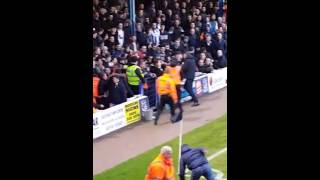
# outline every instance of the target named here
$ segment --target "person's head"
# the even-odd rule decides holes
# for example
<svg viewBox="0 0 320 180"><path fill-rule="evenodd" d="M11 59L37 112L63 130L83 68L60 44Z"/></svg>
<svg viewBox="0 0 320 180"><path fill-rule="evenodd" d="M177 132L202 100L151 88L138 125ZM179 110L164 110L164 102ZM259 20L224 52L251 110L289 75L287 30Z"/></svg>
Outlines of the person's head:
<svg viewBox="0 0 320 180"><path fill-rule="evenodd" d="M181 52L179 51L180 52L176 52L175 57L176 60L180 62L181 62L181 61L183 58L183 56Z"/></svg>
<svg viewBox="0 0 320 180"><path fill-rule="evenodd" d="M176 47L180 46L180 39L176 39L174 43L174 44Z"/></svg>
<svg viewBox="0 0 320 180"><path fill-rule="evenodd" d="M100 47L96 47L95 50L95 54L97 55L101 55L101 51Z"/></svg>
<svg viewBox="0 0 320 180"><path fill-rule="evenodd" d="M222 33L218 32L220 33L217 33L217 36L218 40L222 40L222 36L223 38Z"/></svg>
<svg viewBox="0 0 320 180"><path fill-rule="evenodd" d="M205 65L211 65L211 61L213 61L209 58L206 58L205 61Z"/></svg>
<svg viewBox="0 0 320 180"><path fill-rule="evenodd" d="M201 9L202 13L206 13L206 7L204 5Z"/></svg>
<svg viewBox="0 0 320 180"><path fill-rule="evenodd" d="M146 67L146 65L145 61L141 60L141 62L140 60L138 66L142 68L143 69L147 68Z"/></svg>
<svg viewBox="0 0 320 180"><path fill-rule="evenodd" d="M144 4L142 2L140 5L139 3L139 8L140 10L144 10Z"/></svg>
<svg viewBox="0 0 320 180"><path fill-rule="evenodd" d="M161 10L162 9L158 10L158 16L159 16L163 15L163 11Z"/></svg>
<svg viewBox="0 0 320 180"><path fill-rule="evenodd" d="M163 15L161 17L162 22L165 22L166 21L166 17L167 16Z"/></svg>
<svg viewBox="0 0 320 180"><path fill-rule="evenodd" d="M217 55L218 57L222 57L223 55L223 51L221 50L217 50Z"/></svg>
<svg viewBox="0 0 320 180"><path fill-rule="evenodd" d="M138 63L138 58L135 56L133 56L129 58L129 62L132 64L133 64L137 65Z"/></svg>
<svg viewBox="0 0 320 180"><path fill-rule="evenodd" d="M157 28L157 24L156 23L152 23L152 29L156 29Z"/></svg>
<svg viewBox="0 0 320 180"><path fill-rule="evenodd" d="M163 4L166 8L168 5L168 1L164 0L166 1L163 1Z"/></svg>
<svg viewBox="0 0 320 180"><path fill-rule="evenodd" d="M200 22L202 21L202 16L200 15L198 16L197 17L197 21Z"/></svg>
<svg viewBox="0 0 320 180"><path fill-rule="evenodd" d="M187 21L191 22L192 20L192 15L188 14L187 17Z"/></svg>
<svg viewBox="0 0 320 180"><path fill-rule="evenodd" d="M199 59L198 64L199 66L203 66L204 64L204 59Z"/></svg>
<svg viewBox="0 0 320 180"><path fill-rule="evenodd" d="M209 8L213 8L214 6L214 5L213 1L210 1L209 4Z"/></svg>
<svg viewBox="0 0 320 180"><path fill-rule="evenodd" d="M104 70L107 75L110 75L111 73L111 69L109 68L105 68Z"/></svg>
<svg viewBox="0 0 320 180"><path fill-rule="evenodd" d="M121 23L118 24L118 29L122 30L123 28L123 24Z"/></svg>
<svg viewBox="0 0 320 180"><path fill-rule="evenodd" d="M119 45L116 45L116 49L119 50L121 50L121 45L117 44Z"/></svg>
<svg viewBox="0 0 320 180"><path fill-rule="evenodd" d="M105 15L107 12L108 11L104 8L100 8L100 10L99 11L101 15Z"/></svg>
<svg viewBox="0 0 320 180"><path fill-rule="evenodd" d="M175 26L177 26L177 28L180 24L180 20L176 19L175 22Z"/></svg>
<svg viewBox="0 0 320 180"><path fill-rule="evenodd" d="M163 31L165 30L165 25L163 23L160 27L160 30Z"/></svg>
<svg viewBox="0 0 320 180"><path fill-rule="evenodd" d="M136 29L138 32L142 32L142 27L141 23L137 23L136 28Z"/></svg>
<svg viewBox="0 0 320 180"><path fill-rule="evenodd" d="M150 23L150 18L148 17L146 17L145 20L146 23Z"/></svg>
<svg viewBox="0 0 320 180"><path fill-rule="evenodd" d="M169 16L172 16L172 11L173 10L169 9L168 8L167 13Z"/></svg>
<svg viewBox="0 0 320 180"><path fill-rule="evenodd" d="M195 29L193 28L190 29L190 34L193 35L196 33Z"/></svg>
<svg viewBox="0 0 320 180"><path fill-rule="evenodd" d="M156 18L156 23L161 24L161 18L159 17Z"/></svg>
<svg viewBox="0 0 320 180"><path fill-rule="evenodd" d="M160 48L160 52L163 53L165 53L165 49L166 51L165 46L161 46Z"/></svg>
<svg viewBox="0 0 320 180"><path fill-rule="evenodd" d="M138 17L142 17L144 15L144 11L140 9L138 12Z"/></svg>
<svg viewBox="0 0 320 180"><path fill-rule="evenodd" d="M192 23L191 21L190 26L191 29L196 27L195 23L193 21Z"/></svg>
<svg viewBox="0 0 320 180"><path fill-rule="evenodd" d="M136 36L132 36L131 39L132 42L136 42L137 39Z"/></svg>
<svg viewBox="0 0 320 180"><path fill-rule="evenodd" d="M147 51L147 47L145 45L141 47L141 51L144 53L148 52Z"/></svg>
<svg viewBox="0 0 320 180"><path fill-rule="evenodd" d="M117 29L116 27L112 27L111 30L112 34L116 33Z"/></svg>
<svg viewBox="0 0 320 180"><path fill-rule="evenodd" d="M202 52L201 54L200 52L200 59L203 60L206 58L206 54Z"/></svg>
<svg viewBox="0 0 320 180"><path fill-rule="evenodd" d="M201 1L198 1L198 7L201 8L202 8L203 5Z"/></svg>
<svg viewBox="0 0 320 180"><path fill-rule="evenodd" d="M161 67L162 62L161 61L161 60L154 58L153 61L154 66L159 67Z"/></svg>
<svg viewBox="0 0 320 180"><path fill-rule="evenodd" d="M108 79L108 75L105 73L102 74L102 79L107 80Z"/></svg>
<svg viewBox="0 0 320 180"><path fill-rule="evenodd" d="M209 23L210 21L210 16L206 16L205 18L205 22Z"/></svg>
<svg viewBox="0 0 320 180"><path fill-rule="evenodd" d="M119 83L119 81L120 81L118 76L113 76L112 79L115 84Z"/></svg>
<svg viewBox="0 0 320 180"><path fill-rule="evenodd" d="M224 32L227 32L227 24L223 23L222 26L221 26Z"/></svg>
<svg viewBox="0 0 320 180"><path fill-rule="evenodd" d="M226 16L223 16L222 19L222 23L226 23Z"/></svg>
<svg viewBox="0 0 320 180"><path fill-rule="evenodd" d="M198 17L200 14L200 10L199 9L195 9L195 13Z"/></svg>
<svg viewBox="0 0 320 180"><path fill-rule="evenodd" d="M172 149L170 146L163 146L161 149L160 154L166 159L171 159L172 157L173 150ZM169 68L166 68L165 72L166 73L167 73L166 70Z"/></svg>
<svg viewBox="0 0 320 180"><path fill-rule="evenodd" d="M110 42L115 42L115 40L114 36L110 36L109 39Z"/></svg>
<svg viewBox="0 0 320 180"><path fill-rule="evenodd" d="M211 16L211 21L215 21L216 20L216 16L217 15L213 14Z"/></svg>
<svg viewBox="0 0 320 180"><path fill-rule="evenodd" d="M207 34L206 37L205 37L207 42L211 41L211 35L209 34Z"/></svg>
<svg viewBox="0 0 320 180"><path fill-rule="evenodd" d="M222 24L223 22L223 21L222 17L218 17L218 23Z"/></svg>
<svg viewBox="0 0 320 180"><path fill-rule="evenodd" d="M177 1L174 5L175 9L179 9L179 5L180 6L178 2Z"/></svg>
<svg viewBox="0 0 320 180"><path fill-rule="evenodd" d="M182 2L181 7L184 9L186 9L187 5L186 2Z"/></svg>

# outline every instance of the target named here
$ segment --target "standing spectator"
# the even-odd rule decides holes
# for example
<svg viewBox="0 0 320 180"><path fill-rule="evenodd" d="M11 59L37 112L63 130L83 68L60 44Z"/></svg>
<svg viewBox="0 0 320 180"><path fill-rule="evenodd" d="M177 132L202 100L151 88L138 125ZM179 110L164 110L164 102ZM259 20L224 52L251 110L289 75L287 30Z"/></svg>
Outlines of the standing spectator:
<svg viewBox="0 0 320 180"><path fill-rule="evenodd" d="M101 98L101 103L104 107L105 108L109 108L108 96L107 91L108 93L108 85L109 79L107 74L106 73L102 73L102 78L100 80L98 88L99 86L99 95Z"/></svg>
<svg viewBox="0 0 320 180"><path fill-rule="evenodd" d="M217 65L219 68L223 68L227 66L227 60L225 56L226 55L224 55L222 50L217 50Z"/></svg>
<svg viewBox="0 0 320 180"><path fill-rule="evenodd" d="M198 51L200 50L200 46L201 46L199 37L196 33L195 29L193 27L191 30L190 28L190 33L189 38L188 45L193 47L197 50L195 51Z"/></svg>
<svg viewBox="0 0 320 180"><path fill-rule="evenodd" d="M145 180L175 180L175 173L174 166L172 158L172 148L169 146L163 146L161 149L160 153L150 164L148 168L147 173L145 177Z"/></svg>
<svg viewBox="0 0 320 180"><path fill-rule="evenodd" d="M184 49L181 43L180 39L176 39L172 47L171 46L172 51L177 52L178 51L183 52L184 50Z"/></svg>
<svg viewBox="0 0 320 180"><path fill-rule="evenodd" d="M139 50L137 54L138 54L139 59L144 59L146 56L147 51L147 47L144 45L143 45L140 50Z"/></svg>
<svg viewBox="0 0 320 180"><path fill-rule="evenodd" d="M118 24L117 34L118 36L117 35L118 42L120 46L120 47L124 47L123 46L125 40L125 36L123 28L123 24L121 23Z"/></svg>
<svg viewBox="0 0 320 180"><path fill-rule="evenodd" d="M171 35L172 40L176 40L176 39L180 38L180 37L184 31L180 24L180 21L179 20L175 20L174 26L171 27L169 31L169 35L170 33Z"/></svg>
<svg viewBox="0 0 320 180"><path fill-rule="evenodd" d="M222 33L218 33L217 36L217 45L218 49L222 50L223 53L226 57L227 53L227 43L223 38L223 37Z"/></svg>
<svg viewBox="0 0 320 180"><path fill-rule="evenodd" d="M140 23L144 24L145 17L144 12L144 11L140 9L138 12L138 14L136 18L136 21Z"/></svg>
<svg viewBox="0 0 320 180"><path fill-rule="evenodd" d="M192 98L193 103L192 106L196 106L200 105L198 100L193 91L192 85L195 77L196 66L195 61L193 56L187 54L185 58L185 61L182 67L182 69L183 77L186 79L184 87L185 89Z"/></svg>
<svg viewBox="0 0 320 180"><path fill-rule="evenodd" d="M157 24L155 23L152 24L151 34L152 40L152 44L158 46L160 43L160 31L157 27Z"/></svg>
<svg viewBox="0 0 320 180"><path fill-rule="evenodd" d="M110 104L113 105L117 105L126 102L126 89L123 83L121 82L119 77L115 75L114 75L110 77L111 81L109 81L108 88L109 92L109 96L108 96Z"/></svg>
<svg viewBox="0 0 320 180"><path fill-rule="evenodd" d="M116 47L117 48L113 51L112 52L112 58L119 58L124 54L124 50L123 49L120 45L119 43Z"/></svg>
<svg viewBox="0 0 320 180"><path fill-rule="evenodd" d="M130 42L128 47L134 52L137 52L139 48L139 43L138 45L136 36L132 36L130 39Z"/></svg>
<svg viewBox="0 0 320 180"><path fill-rule="evenodd" d="M161 27L160 32L160 44L165 44L170 42L169 34L165 29L165 25L163 24L159 27Z"/></svg>
<svg viewBox="0 0 320 180"><path fill-rule="evenodd" d="M136 31L137 41L140 46L147 45L147 36L145 32L144 32L142 28L142 24L141 23L137 23Z"/></svg>
<svg viewBox="0 0 320 180"><path fill-rule="evenodd" d="M179 172L180 180L185 180L185 168L187 165L188 169L192 169L191 179L194 180L199 180L201 176L203 176L208 180L214 180L214 175L213 177L212 169L209 164L207 159L205 156L206 152L204 149L200 148L190 148L187 144L183 144L181 148L181 158L179 164L180 162L180 170Z"/></svg>
<svg viewBox="0 0 320 180"><path fill-rule="evenodd" d="M162 66L161 60L157 59L154 59L151 65L150 66L150 72L153 73L158 77L159 77L163 74L163 70L161 64Z"/></svg>
<svg viewBox="0 0 320 180"><path fill-rule="evenodd" d="M205 40L202 45L207 52L211 54L211 56L215 58L216 56L216 52L217 48L210 34L208 34L205 36Z"/></svg>
<svg viewBox="0 0 320 180"><path fill-rule="evenodd" d="M129 59L129 63L130 63L127 69L127 72L126 72L128 79L128 83L130 87L134 94L134 95L138 95L139 93L139 86L142 84L140 83L145 84L144 76L143 75L139 66L137 66L138 60L136 57L132 57Z"/></svg>

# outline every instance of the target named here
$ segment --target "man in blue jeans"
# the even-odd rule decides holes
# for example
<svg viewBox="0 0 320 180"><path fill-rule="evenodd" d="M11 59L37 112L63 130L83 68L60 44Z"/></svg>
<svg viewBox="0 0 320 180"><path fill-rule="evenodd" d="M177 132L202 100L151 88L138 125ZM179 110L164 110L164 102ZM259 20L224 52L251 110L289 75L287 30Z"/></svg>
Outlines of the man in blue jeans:
<svg viewBox="0 0 320 180"><path fill-rule="evenodd" d="M192 171L191 178L190 180L199 180L201 176L203 176L208 180L214 180L214 178L212 170L205 156L205 152L204 149L200 148L190 148L187 144L183 144L185 145L182 145L180 164L180 170L179 177L180 175L180 180L185 180L185 166Z"/></svg>

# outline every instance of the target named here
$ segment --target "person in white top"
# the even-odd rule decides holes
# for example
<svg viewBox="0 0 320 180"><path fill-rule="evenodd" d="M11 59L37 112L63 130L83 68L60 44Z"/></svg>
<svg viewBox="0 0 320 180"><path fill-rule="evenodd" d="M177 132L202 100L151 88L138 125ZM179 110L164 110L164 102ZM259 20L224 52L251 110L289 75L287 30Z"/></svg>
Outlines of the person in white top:
<svg viewBox="0 0 320 180"><path fill-rule="evenodd" d="M151 34L152 38L153 45L154 43L157 47L160 43L160 32L159 28L158 28L156 23L153 23L152 26Z"/></svg>
<svg viewBox="0 0 320 180"><path fill-rule="evenodd" d="M124 24L120 23L118 25L118 30L117 31L118 37L117 37L119 45L122 47L123 47L124 41L124 36L123 25Z"/></svg>

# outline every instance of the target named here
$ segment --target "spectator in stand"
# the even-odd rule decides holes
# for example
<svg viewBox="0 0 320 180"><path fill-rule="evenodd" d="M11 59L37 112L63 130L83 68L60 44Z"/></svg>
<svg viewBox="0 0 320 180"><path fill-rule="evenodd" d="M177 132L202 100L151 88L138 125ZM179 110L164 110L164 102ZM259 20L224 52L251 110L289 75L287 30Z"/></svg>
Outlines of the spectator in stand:
<svg viewBox="0 0 320 180"><path fill-rule="evenodd" d="M140 46L147 45L147 36L145 32L143 30L142 25L141 23L137 23L136 31L137 41Z"/></svg>
<svg viewBox="0 0 320 180"><path fill-rule="evenodd" d="M217 48L213 40L212 39L211 35L207 34L205 37L205 41L203 42L202 47L204 47L205 50L210 53L213 58L217 57L216 56L216 53L215 53L217 50Z"/></svg>
<svg viewBox="0 0 320 180"><path fill-rule="evenodd" d="M190 28L190 33L189 38L188 45L193 47L197 50L195 51L200 51L200 48L201 46L199 37L196 33L196 32L194 28L192 28L191 30Z"/></svg>
<svg viewBox="0 0 320 180"><path fill-rule="evenodd" d="M169 31L169 34L171 34L171 38L172 40L176 40L176 39L180 38L180 37L184 31L180 24L180 21L179 20L175 20L174 26L171 27Z"/></svg>
<svg viewBox="0 0 320 180"><path fill-rule="evenodd" d="M163 73L162 64L160 59L154 59L151 65L150 66L150 72L156 75L156 77L160 77Z"/></svg>
<svg viewBox="0 0 320 180"><path fill-rule="evenodd" d="M100 97L102 98L100 98L101 104L105 107L103 108L107 108L111 107L109 105L107 93L108 91L108 85L109 79L107 74L103 72L101 77L100 80L98 88L98 92Z"/></svg>
<svg viewBox="0 0 320 180"><path fill-rule="evenodd" d="M170 42L170 38L169 34L165 29L166 26L163 24L160 26L160 44L166 44Z"/></svg>
<svg viewBox="0 0 320 180"><path fill-rule="evenodd" d="M179 51L181 52L184 51L184 48L181 43L180 39L176 39L172 47L171 48L174 52Z"/></svg>
<svg viewBox="0 0 320 180"><path fill-rule="evenodd" d="M217 50L217 67L219 68L223 68L227 66L227 60L225 56L226 55L224 55L222 50Z"/></svg>
<svg viewBox="0 0 320 180"><path fill-rule="evenodd" d="M198 71L204 73L210 73L213 69L211 65L210 59L208 57L205 61L202 59L201 58L198 62Z"/></svg>
<svg viewBox="0 0 320 180"><path fill-rule="evenodd" d="M223 35L222 33L218 33L217 36L217 45L218 49L222 50L225 57L227 54L227 44L225 40L223 39Z"/></svg>
<svg viewBox="0 0 320 180"><path fill-rule="evenodd" d="M123 28L123 24L121 23L118 24L117 34L118 36L117 35L118 44L121 46L119 47L123 47L123 45L125 40L125 36Z"/></svg>
<svg viewBox="0 0 320 180"><path fill-rule="evenodd" d="M114 75L110 77L111 81L109 81L108 88L109 94L108 98L111 106L120 104L126 102L126 89L124 85L120 80L120 78L116 75Z"/></svg>
<svg viewBox="0 0 320 180"><path fill-rule="evenodd" d="M156 23L153 23L152 25L151 34L152 40L152 44L158 46L160 43L160 30L158 28Z"/></svg>
<svg viewBox="0 0 320 180"><path fill-rule="evenodd" d="M120 44L119 44L115 47L117 48L113 51L112 52L112 58L120 58L124 53L124 51Z"/></svg>
<svg viewBox="0 0 320 180"><path fill-rule="evenodd" d="M146 56L147 50L147 46L143 45L138 52L138 55L139 59L144 59Z"/></svg>
<svg viewBox="0 0 320 180"><path fill-rule="evenodd" d="M138 45L136 36L132 36L130 39L129 46L128 44L129 49L133 51L133 52L137 52L139 48L139 43Z"/></svg>

